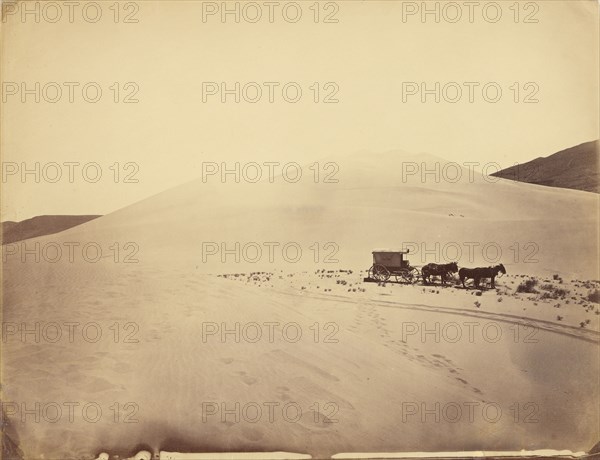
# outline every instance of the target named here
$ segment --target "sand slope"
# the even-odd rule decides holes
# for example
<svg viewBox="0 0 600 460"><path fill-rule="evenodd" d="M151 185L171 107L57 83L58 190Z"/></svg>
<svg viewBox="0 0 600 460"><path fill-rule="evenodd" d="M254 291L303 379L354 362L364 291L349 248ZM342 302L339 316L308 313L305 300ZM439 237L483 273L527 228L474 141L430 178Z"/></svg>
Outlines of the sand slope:
<svg viewBox="0 0 600 460"><path fill-rule="evenodd" d="M598 261L593 257L581 257L598 253L598 195L587 192L550 188L483 176L476 172L470 180L468 171L463 168L460 180L454 183L442 179L455 176L451 169L444 170L445 161L428 155L409 155L399 151L376 155L363 153L335 160L339 167L338 183L315 183L311 172L305 166L302 181L292 184L276 176L274 183L219 182L217 175L209 177L205 183L201 179L164 192L68 231L45 241L94 241L105 250L113 243L135 242L139 247L138 259L149 262L172 263L210 273L219 272L224 267L220 255L210 256L202 264L203 242L225 243L228 248L253 242L263 246L264 254L255 263L234 262L232 256L226 259L241 267L267 268L286 261L281 257L281 247L288 242L296 242L303 248L304 256L292 266L314 267L315 263L309 248L314 243L334 242L339 248L335 258L344 266L369 266L371 262L370 250L380 247L398 247L410 243L429 248L454 244L461 248L460 266L488 265L499 259L511 272L532 273L560 273L592 279L599 278ZM417 174L402 176L407 164L417 165L419 171L440 169L439 176ZM279 257L270 264L264 242L278 242ZM422 251L413 259L414 266L434 261L433 256L425 257ZM500 253L491 248L486 258L482 248L489 243L500 249ZM472 258L469 253L468 244L475 245ZM442 263L444 253L439 249L436 254ZM448 256L454 258L457 253L449 249Z"/></svg>
<svg viewBox="0 0 600 460"><path fill-rule="evenodd" d="M22 337L18 331L3 331L2 370L2 401L20 409L68 402L98 405L103 414L93 423L77 409L71 422L65 411L55 424L49 411L37 423L19 410L10 416L27 458L92 458L102 451L128 456L141 448L170 451L273 451L304 452L321 457L344 451L488 450L549 448L586 450L597 441L598 322L592 310L584 314L595 321L576 334L577 322L565 313L568 322L538 328L535 343L513 338L519 315L551 322L555 313L534 313L533 300L510 298L498 303L492 290L479 297L453 288L434 293L420 287L363 286L361 269L369 268L372 248L409 242L494 241L502 246L534 240L539 246L538 263L504 261L509 273L567 274L597 279L597 195L508 182L426 183L414 179L401 183L401 161L438 161L427 156L405 156L392 152L375 159L365 154L340 162L339 184L186 184L62 233L29 241L27 246L93 242L102 248L134 242L138 247L134 263L124 263L123 253L108 252L95 264L76 256L72 263L64 256L54 263L11 255L3 265L3 322L14 326L39 324L42 332ZM202 263L202 242L299 242L308 254L295 264L282 260L238 263L213 257ZM491 322L502 331L502 341L451 339L406 334L408 325L440 327L456 322L476 321L480 327ZM307 248L315 242L335 242L339 247L336 263L316 262ZM351 283L366 290L353 293L322 274L322 270L352 269ZM241 283L215 275L268 270L251 283ZM50 321L61 326L62 337L52 343ZM502 410L500 417L480 411L492 404ZM78 324L70 341L66 323ZM464 412L457 418L448 411L459 406ZM512 288L505 277L498 287Z"/></svg>

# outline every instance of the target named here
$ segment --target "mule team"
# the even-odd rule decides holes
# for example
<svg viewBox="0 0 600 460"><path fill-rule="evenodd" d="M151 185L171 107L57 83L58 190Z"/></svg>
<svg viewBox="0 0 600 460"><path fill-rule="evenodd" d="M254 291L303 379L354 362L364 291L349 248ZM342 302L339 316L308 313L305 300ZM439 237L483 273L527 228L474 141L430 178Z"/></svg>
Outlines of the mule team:
<svg viewBox="0 0 600 460"><path fill-rule="evenodd" d="M465 280L474 279L474 285L477 289L482 279L491 279L491 288L495 288L495 278L499 273L506 274L506 270L502 263L493 267L467 268L458 268L456 261L448 264L440 264L430 263L426 265L421 269L421 273L424 284L430 284L432 276L439 276L443 285L445 285L447 276L457 272L464 288L466 289Z"/></svg>

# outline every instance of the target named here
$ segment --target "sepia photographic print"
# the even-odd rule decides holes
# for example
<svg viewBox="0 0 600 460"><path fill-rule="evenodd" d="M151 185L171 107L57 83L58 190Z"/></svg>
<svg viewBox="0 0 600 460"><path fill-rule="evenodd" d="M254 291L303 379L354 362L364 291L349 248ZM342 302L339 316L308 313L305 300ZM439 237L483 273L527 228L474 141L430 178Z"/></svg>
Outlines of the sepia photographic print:
<svg viewBox="0 0 600 460"><path fill-rule="evenodd" d="M7 460L128 460L512 458L600 459L600 368L599 3L595 0L289 0L1 0L1 263L0 398L1 458Z"/></svg>

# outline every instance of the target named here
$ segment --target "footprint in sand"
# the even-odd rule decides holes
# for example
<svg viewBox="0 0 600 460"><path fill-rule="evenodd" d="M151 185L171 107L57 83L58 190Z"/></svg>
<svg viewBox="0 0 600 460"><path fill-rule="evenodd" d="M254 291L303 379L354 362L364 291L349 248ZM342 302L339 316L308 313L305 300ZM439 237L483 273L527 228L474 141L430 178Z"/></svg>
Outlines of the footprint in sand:
<svg viewBox="0 0 600 460"><path fill-rule="evenodd" d="M150 337L145 338L145 341L150 342L156 341L160 340L161 337L160 332L158 329L152 329L148 331L148 336Z"/></svg>
<svg viewBox="0 0 600 460"><path fill-rule="evenodd" d="M469 384L467 383L469 382L464 379L457 377L456 376L456 380L459 381L464 384Z"/></svg>
<svg viewBox="0 0 600 460"><path fill-rule="evenodd" d="M451 364L452 364L452 361L444 356L445 355L438 354L434 354L431 356L438 358L439 358L445 361L446 363Z"/></svg>
<svg viewBox="0 0 600 460"><path fill-rule="evenodd" d="M278 397L282 400L286 401L290 401L291 399L290 395L287 392L291 390L288 387L284 386L280 386L276 388L278 391Z"/></svg>
<svg viewBox="0 0 600 460"><path fill-rule="evenodd" d="M113 366L113 370L118 373L124 373L131 372L131 365L125 362L118 362Z"/></svg>
<svg viewBox="0 0 600 460"><path fill-rule="evenodd" d="M230 364L235 360L232 358L222 358L219 360L225 364Z"/></svg>
<svg viewBox="0 0 600 460"><path fill-rule="evenodd" d="M242 371L237 372L237 374L241 376L241 380L246 384L248 385L252 385L256 383L258 381L257 379L247 375L246 372Z"/></svg>

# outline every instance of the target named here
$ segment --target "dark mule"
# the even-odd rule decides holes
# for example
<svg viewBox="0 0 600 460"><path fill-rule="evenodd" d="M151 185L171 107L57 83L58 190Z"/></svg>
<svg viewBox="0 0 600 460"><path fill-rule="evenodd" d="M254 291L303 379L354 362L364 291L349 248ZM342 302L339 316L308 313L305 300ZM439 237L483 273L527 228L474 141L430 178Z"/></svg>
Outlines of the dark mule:
<svg viewBox="0 0 600 460"><path fill-rule="evenodd" d="M433 276L440 276L442 285L445 285L446 277L449 274L454 273L458 271L458 267L456 261L448 264L440 264L430 263L424 266L421 271L422 276L424 284L428 284L431 282L430 277Z"/></svg>
<svg viewBox="0 0 600 460"><path fill-rule="evenodd" d="M495 288L495 278L499 273L506 274L506 270L502 263L493 267L479 268L470 269L468 268L461 268L459 271L459 276L460 280L466 289L465 282L466 279L473 279L475 288L479 288L479 284L482 279L491 279L491 288Z"/></svg>

